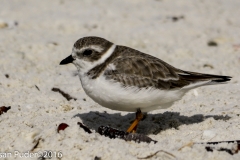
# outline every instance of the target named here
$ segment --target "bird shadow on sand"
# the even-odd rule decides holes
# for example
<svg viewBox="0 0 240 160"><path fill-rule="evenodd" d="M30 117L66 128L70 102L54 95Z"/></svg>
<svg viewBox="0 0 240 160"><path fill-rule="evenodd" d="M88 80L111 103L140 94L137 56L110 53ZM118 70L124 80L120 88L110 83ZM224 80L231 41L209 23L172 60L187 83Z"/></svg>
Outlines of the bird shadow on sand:
<svg viewBox="0 0 240 160"><path fill-rule="evenodd" d="M138 127L137 132L143 134L157 134L161 132L162 131L173 128L178 129L178 127L182 125L186 125L203 122L205 120L209 118L212 118L216 120L221 120L226 121L230 119L231 117L227 115L226 116L220 115L208 115L198 114L191 116L186 116L182 115L181 116L179 112L166 112L162 113L154 114L149 113L145 119L139 123ZM84 125L88 126L89 128L97 131L99 126L108 126L121 130L125 131L131 124L131 123L135 118L135 113L131 113L124 115L119 114L121 113L117 113L111 114L106 112L100 113L102 112L92 112L92 111L88 113L79 113L73 116L73 118L80 118L80 119Z"/></svg>

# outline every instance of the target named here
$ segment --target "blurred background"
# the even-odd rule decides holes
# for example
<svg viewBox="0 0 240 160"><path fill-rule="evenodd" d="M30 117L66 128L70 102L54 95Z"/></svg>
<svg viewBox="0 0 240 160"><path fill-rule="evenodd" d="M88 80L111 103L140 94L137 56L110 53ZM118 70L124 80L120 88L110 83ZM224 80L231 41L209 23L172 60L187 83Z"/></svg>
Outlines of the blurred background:
<svg viewBox="0 0 240 160"><path fill-rule="evenodd" d="M233 55L239 52L239 45L240 23L238 15L240 15L240 1L236 0L198 0L194 1L180 0L153 0L149 1L139 0L126 1L128 0L118 1L104 0L100 1L94 0L54 0L50 1L46 0L37 1L25 0L1 0L0 11L0 41L1 55L11 52L19 52L32 59L39 59L43 61L51 59L53 63L57 63L66 55L70 54L73 43L78 39L84 36L99 36L107 39L117 44L129 46L148 53L174 64L183 69L189 69L186 67L192 67L201 71L207 71L211 73L214 67L220 67L218 74L224 74L224 66L227 66L239 63L239 56ZM216 64L221 61L221 65Z"/></svg>

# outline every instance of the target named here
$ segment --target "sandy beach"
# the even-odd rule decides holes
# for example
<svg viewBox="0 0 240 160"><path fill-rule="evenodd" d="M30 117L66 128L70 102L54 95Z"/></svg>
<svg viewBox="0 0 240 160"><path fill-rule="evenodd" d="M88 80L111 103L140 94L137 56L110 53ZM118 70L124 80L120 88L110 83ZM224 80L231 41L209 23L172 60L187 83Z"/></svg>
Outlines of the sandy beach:
<svg viewBox="0 0 240 160"><path fill-rule="evenodd" d="M43 0L39 1L23 0L0 0L0 106L11 107L8 111L4 112L0 115L0 159L43 159L42 155L51 153L52 159L72 160L79 159L89 160L158 159L174 159L189 160L196 159L213 160L240 159L237 143L219 143L208 148L207 142L215 142L240 140L240 8L240 0L197 0L193 1L183 0L148 0L117 1L105 0L100 1L94 0L72 1L62 0ZM174 103L171 108L153 111L149 112L145 120L140 122L137 133L145 135L157 141L157 143L138 143L117 138L113 139L100 135L97 131L99 126L108 126L125 131L135 118L135 113L115 111L103 107L96 103L87 96L82 88L75 66L71 64L63 66L59 65L60 61L71 54L72 48L75 41L85 36L99 36L117 44L131 47L159 58L180 69L192 71L233 77L229 83L225 84L200 87L186 93L182 99ZM69 124L66 129L56 132L60 123ZM83 128L79 127L78 122L82 123L90 129L92 133L87 133ZM69 100L61 92L69 94Z"/></svg>

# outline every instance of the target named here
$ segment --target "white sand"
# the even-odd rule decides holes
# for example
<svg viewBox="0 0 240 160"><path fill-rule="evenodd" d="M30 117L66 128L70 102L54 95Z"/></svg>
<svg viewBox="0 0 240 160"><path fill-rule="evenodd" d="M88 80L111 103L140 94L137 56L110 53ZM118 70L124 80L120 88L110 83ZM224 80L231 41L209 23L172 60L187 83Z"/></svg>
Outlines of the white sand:
<svg viewBox="0 0 240 160"><path fill-rule="evenodd" d="M235 140L240 139L240 39L239 0L197 0L193 1L183 0L151 0L114 1L110 0L94 1L87 0L83 1L51 0L32 1L28 0L1 0L0 5L0 102L0 106L9 106L13 107L6 113L0 115L0 155L6 152L13 153L9 159L22 159L14 155L14 151L25 153L33 148L37 140L41 138L37 147L33 152L49 150L56 152L61 151L63 155L62 160L79 159L93 159L99 156L102 160L121 159L136 159L150 155L160 150L167 151L158 153L149 159L175 159L168 152L174 155L176 159L240 159L240 154L231 155L226 152L206 152L204 145L194 145L190 147L181 147L191 142L201 142ZM89 134L77 125L77 122L82 122L94 131L101 125L108 125L123 130L127 129L134 117L133 113L113 111L100 106L87 97L82 88L79 79L75 75L76 69L73 65L59 66L59 62L71 53L72 44L79 38L88 35L100 36L110 40L115 43L132 47L160 58L177 67L186 70L226 75L234 77L229 84L203 87L189 92L169 109L152 111L145 121L140 122L138 132L147 135L159 143L153 144L129 142L119 139L110 139L97 133ZM51 91L52 87L58 87L78 100L67 101L61 94ZM61 123L67 123L69 127L57 134L57 126ZM206 44L211 40L217 42L218 46L210 47ZM185 17L173 23L172 16L181 17ZM9 79L4 75L9 74ZM35 86L39 86L40 92Z"/></svg>

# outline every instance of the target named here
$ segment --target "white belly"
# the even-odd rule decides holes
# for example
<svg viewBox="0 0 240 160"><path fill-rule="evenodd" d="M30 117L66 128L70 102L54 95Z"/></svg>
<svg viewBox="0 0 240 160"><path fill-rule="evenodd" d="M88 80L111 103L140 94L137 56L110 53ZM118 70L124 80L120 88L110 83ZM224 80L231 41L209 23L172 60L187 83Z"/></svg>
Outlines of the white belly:
<svg viewBox="0 0 240 160"><path fill-rule="evenodd" d="M103 106L114 110L125 111L136 112L137 109L140 108L142 112L147 112L156 109L162 109L167 108L171 106L173 102L179 99L183 96L186 91L182 90L178 91L177 90L167 91L160 90L151 88L147 89L142 89L140 90L136 87L129 87L123 88L120 83L107 80L102 75L96 79L90 79L86 76L80 76L81 83L83 88L88 96L92 98L94 101Z"/></svg>

